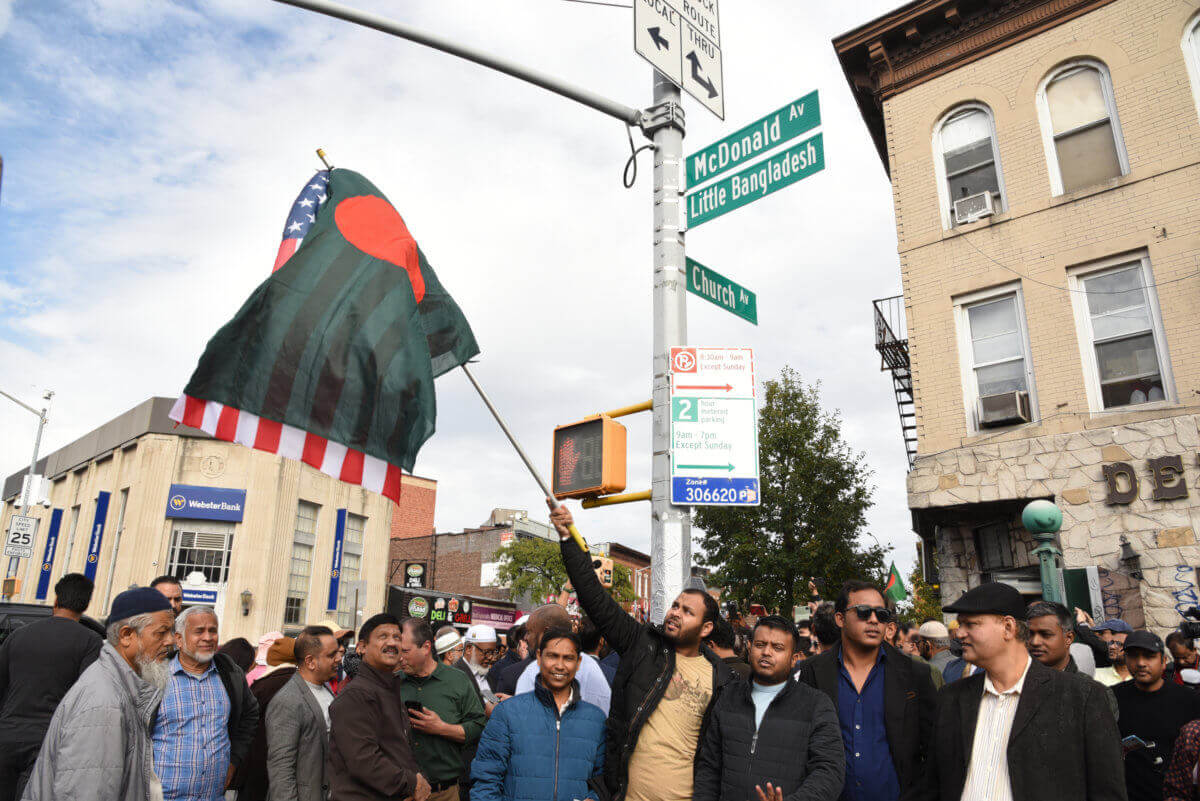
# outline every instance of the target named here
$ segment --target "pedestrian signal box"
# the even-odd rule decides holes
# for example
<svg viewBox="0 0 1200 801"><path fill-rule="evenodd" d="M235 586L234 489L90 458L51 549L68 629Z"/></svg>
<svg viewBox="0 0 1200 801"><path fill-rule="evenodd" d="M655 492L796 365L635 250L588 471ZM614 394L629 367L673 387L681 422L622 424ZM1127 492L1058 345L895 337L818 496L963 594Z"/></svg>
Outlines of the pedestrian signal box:
<svg viewBox="0 0 1200 801"><path fill-rule="evenodd" d="M554 497L558 499L595 497L623 491L626 485L626 428L609 417L598 415L573 424L556 427L554 434L553 473L552 485Z"/></svg>
<svg viewBox="0 0 1200 801"><path fill-rule="evenodd" d="M610 588L613 586L613 563L612 559L605 557L596 557L592 562L594 571L603 587Z"/></svg>

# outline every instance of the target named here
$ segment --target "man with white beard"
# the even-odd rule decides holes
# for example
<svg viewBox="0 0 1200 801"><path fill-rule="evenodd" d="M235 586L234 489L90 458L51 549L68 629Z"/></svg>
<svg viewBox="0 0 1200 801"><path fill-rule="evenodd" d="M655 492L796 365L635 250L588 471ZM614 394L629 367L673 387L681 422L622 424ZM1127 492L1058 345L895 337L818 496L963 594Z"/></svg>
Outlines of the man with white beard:
<svg viewBox="0 0 1200 801"><path fill-rule="evenodd" d="M222 801L236 768L247 755L257 727L259 707L242 671L228 656L218 653L218 620L213 608L195 605L184 610L175 620L175 643L177 654L168 664L169 679L162 703L151 724L155 767L162 784L164 801Z"/></svg>
<svg viewBox="0 0 1200 801"><path fill-rule="evenodd" d="M149 731L150 719L161 699L168 680L165 658L170 645L174 615L165 596L152 588L134 588L121 593L112 601L106 641L98 658L64 696L54 714L23 797L27 801L162 801L162 787L153 769L153 750Z"/></svg>

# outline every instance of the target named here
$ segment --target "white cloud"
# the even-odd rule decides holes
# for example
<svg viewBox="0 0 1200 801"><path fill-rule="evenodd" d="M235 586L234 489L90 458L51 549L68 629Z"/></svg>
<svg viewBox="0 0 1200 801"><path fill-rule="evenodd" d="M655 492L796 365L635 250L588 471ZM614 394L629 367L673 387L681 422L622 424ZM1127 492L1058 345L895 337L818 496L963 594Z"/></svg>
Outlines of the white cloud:
<svg viewBox="0 0 1200 801"><path fill-rule="evenodd" d="M87 20L104 20L102 31L67 35L22 3L17 19L30 35L4 42L27 57L27 79L49 82L51 98L6 96L0 131L8 143L1 231L36 256L18 265L0 253L0 303L12 334L0 343L6 389L30 400L46 385L58 392L45 446L59 447L151 395L180 391L205 343L269 271L288 204L317 164L312 148L324 146L335 164L361 170L393 200L472 323L484 352L477 371L532 454L548 463L552 426L649 396L651 283L650 160L644 152L637 187L627 191L619 182L628 147L622 124L533 87L402 41L289 7L228 1L191 10L131 3L79 3ZM695 298L688 302L690 342L756 346L761 377L790 364L808 381L822 380L825 404L843 410L847 439L869 455L879 489L869 522L880 540L898 545L896 561L905 570L914 554L904 492L904 455L888 379L875 370L869 300L900 288L889 186L828 43L831 37L887 10L891 2L835 4L824 9L778 1L722 6L728 122L723 124L688 99L688 152L815 88L821 91L827 166L825 172L688 234L688 254L759 292L761 326L753 328ZM650 103L650 69L629 48L628 11L546 0L495 4L442 0L435 3L360 3L388 15L535 66L636 107ZM440 479L437 523L443 530L479 524L494 505L539 509L539 493L461 375L439 379L439 430L418 459L417 472ZM616 539L648 549L648 507L642 503L581 514L591 540ZM32 444L32 415L0 405L0 459L6 474L21 467ZM648 421L630 417L630 489L648 485Z"/></svg>

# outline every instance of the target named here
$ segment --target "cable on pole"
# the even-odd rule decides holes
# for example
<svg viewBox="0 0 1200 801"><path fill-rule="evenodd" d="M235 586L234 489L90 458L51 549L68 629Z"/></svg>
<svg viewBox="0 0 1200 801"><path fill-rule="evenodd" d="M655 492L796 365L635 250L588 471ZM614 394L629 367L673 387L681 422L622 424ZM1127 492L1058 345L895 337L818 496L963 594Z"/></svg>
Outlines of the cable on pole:
<svg viewBox="0 0 1200 801"><path fill-rule="evenodd" d="M623 184L626 189L631 189L636 181L637 173L637 163L636 158L639 153L644 150L655 150L654 144L650 143L635 148L632 135L631 126L627 125L626 128L630 146L631 154L626 163L623 172Z"/></svg>

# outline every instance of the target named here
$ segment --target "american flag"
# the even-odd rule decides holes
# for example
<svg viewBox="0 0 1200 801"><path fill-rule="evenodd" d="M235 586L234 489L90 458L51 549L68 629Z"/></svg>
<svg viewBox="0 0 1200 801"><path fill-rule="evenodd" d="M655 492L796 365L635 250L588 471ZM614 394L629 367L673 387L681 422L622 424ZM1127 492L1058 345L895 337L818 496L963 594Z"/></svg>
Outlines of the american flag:
<svg viewBox="0 0 1200 801"><path fill-rule="evenodd" d="M282 241L272 271L276 271L285 264L298 249L311 226L315 223L317 213L326 200L329 178L329 174L327 170L317 172L300 193L292 207L284 227Z"/></svg>
<svg viewBox="0 0 1200 801"><path fill-rule="evenodd" d="M357 484L398 502L401 494L402 472L398 466L300 429L216 402L191 397L185 394L180 396L169 415L175 421L204 431L215 438L299 460L344 482ZM272 271L278 271L296 252L313 224L328 195L329 171L316 172L296 198L283 228L283 237Z"/></svg>

